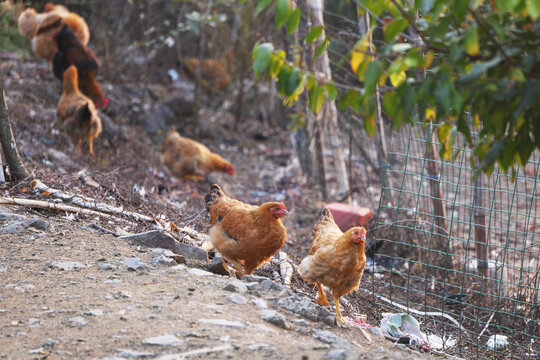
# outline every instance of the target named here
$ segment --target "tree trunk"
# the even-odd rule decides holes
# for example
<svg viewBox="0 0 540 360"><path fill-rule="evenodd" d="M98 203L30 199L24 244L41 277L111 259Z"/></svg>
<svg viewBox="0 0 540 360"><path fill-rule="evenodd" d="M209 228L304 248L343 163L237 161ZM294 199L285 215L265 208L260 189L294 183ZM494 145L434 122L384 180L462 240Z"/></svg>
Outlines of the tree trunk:
<svg viewBox="0 0 540 360"><path fill-rule="evenodd" d="M11 123L9 117L8 109L3 88L0 85L0 140L3 152L5 156L10 174L13 180L22 180L28 177L27 171L21 161L13 134Z"/></svg>
<svg viewBox="0 0 540 360"><path fill-rule="evenodd" d="M326 102L322 113L326 116L328 127L328 137L332 152L337 183L339 194L346 194L349 190L349 184L347 175L346 164L343 149L338 134L338 114L335 101ZM308 0L308 6L313 27L320 25L324 27L323 11L324 5L323 0ZM328 54L325 50L316 61L315 69L315 73L323 75L327 82L332 81L332 74ZM324 30L321 38L325 37Z"/></svg>

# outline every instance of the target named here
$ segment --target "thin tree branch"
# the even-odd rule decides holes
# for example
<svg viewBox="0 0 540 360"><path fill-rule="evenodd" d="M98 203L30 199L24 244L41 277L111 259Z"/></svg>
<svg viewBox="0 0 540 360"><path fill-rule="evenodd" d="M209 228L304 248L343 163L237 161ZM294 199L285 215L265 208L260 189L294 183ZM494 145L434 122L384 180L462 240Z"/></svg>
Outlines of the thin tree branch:
<svg viewBox="0 0 540 360"><path fill-rule="evenodd" d="M502 46L492 34L489 27L481 21L477 13L471 8L469 8L469 11L478 25L490 39L494 44L499 51L500 51L507 61L510 61L510 58L505 51Z"/></svg>

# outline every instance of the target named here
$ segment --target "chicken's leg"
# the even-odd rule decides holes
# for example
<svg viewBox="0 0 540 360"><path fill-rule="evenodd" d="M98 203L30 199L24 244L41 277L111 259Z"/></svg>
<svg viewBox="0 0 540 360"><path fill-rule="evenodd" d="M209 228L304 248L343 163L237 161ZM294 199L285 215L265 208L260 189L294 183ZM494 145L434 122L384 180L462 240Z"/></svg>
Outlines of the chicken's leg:
<svg viewBox="0 0 540 360"><path fill-rule="evenodd" d="M79 154L82 152L82 147L81 149L82 143L82 138L79 138L77 144L77 146Z"/></svg>
<svg viewBox="0 0 540 360"><path fill-rule="evenodd" d="M335 305L336 313L338 324L345 324L346 322L343 318L340 311L339 302L339 297L337 297L334 295L333 294L333 298Z"/></svg>
<svg viewBox="0 0 540 360"><path fill-rule="evenodd" d="M316 303L323 306L328 306L329 304L326 294L320 283L318 283L316 284L318 292L318 297Z"/></svg>
<svg viewBox="0 0 540 360"><path fill-rule="evenodd" d="M231 262L236 273L236 277L241 280L244 274L244 271L242 263L236 260L233 260L229 259Z"/></svg>
<svg viewBox="0 0 540 360"><path fill-rule="evenodd" d="M93 149L93 138L91 137L88 138L89 149L89 153L91 156L91 157L95 159L95 155Z"/></svg>

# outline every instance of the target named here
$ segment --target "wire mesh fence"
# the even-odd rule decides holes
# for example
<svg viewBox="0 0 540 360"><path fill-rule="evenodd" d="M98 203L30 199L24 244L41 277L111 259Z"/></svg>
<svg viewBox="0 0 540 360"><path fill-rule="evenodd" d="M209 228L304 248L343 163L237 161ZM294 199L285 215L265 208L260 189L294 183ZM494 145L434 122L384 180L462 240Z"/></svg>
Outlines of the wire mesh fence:
<svg viewBox="0 0 540 360"><path fill-rule="evenodd" d="M527 167L517 169L515 179L496 168L491 176L481 175L475 178L471 162L474 156L463 140L459 138L453 150L461 150L452 163L438 158L440 144L434 139L435 126L416 123L403 130L401 134L406 141L391 142L384 174L389 181L383 186L374 236L382 245L370 266L376 275L372 277L374 293L384 296L394 304L376 300L383 309L395 312L398 303L422 321L428 333L435 333L443 339L444 351L468 358L488 359L492 358L537 359L539 355L540 329L540 315L538 297L540 282L540 207L538 189L539 155L534 153ZM491 346L496 334L499 343L507 336L508 346Z"/></svg>

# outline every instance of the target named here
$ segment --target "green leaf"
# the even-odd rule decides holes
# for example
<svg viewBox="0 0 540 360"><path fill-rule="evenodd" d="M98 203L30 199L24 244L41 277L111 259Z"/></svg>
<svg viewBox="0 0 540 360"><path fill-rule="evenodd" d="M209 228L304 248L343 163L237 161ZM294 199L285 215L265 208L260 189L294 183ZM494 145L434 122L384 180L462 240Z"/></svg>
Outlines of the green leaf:
<svg viewBox="0 0 540 360"><path fill-rule="evenodd" d="M322 25L318 25L318 26L313 27L309 33L307 34L305 39L306 43L311 43L318 39L321 35L324 29Z"/></svg>
<svg viewBox="0 0 540 360"><path fill-rule="evenodd" d="M484 170L486 170L493 166L494 162L500 157L506 145L508 139L507 137L503 137L491 146L487 152L487 153L482 159L479 167Z"/></svg>
<svg viewBox="0 0 540 360"><path fill-rule="evenodd" d="M282 27L287 21L291 12L291 10L290 5L288 0L276 0L276 29L278 29Z"/></svg>
<svg viewBox="0 0 540 360"><path fill-rule="evenodd" d="M257 16L270 4L271 0L259 0L254 12L255 17Z"/></svg>
<svg viewBox="0 0 540 360"><path fill-rule="evenodd" d="M470 72L466 74L459 77L458 83L463 84L468 84L474 81L479 77L484 74L487 70L496 65L503 59L499 56L495 56L494 58L486 62L478 62L474 64Z"/></svg>
<svg viewBox="0 0 540 360"><path fill-rule="evenodd" d="M389 43L393 41L396 36L397 35L407 28L408 24L407 20L403 18L401 18L393 21L385 26L384 29L384 35L385 41Z"/></svg>
<svg viewBox="0 0 540 360"><path fill-rule="evenodd" d="M259 44L257 43L254 48L252 53L253 63L253 67L256 77L259 78L262 73L266 71L266 70L270 64L272 51L273 51L273 46L271 43L267 43Z"/></svg>
<svg viewBox="0 0 540 360"><path fill-rule="evenodd" d="M314 55L314 59L318 58L326 49L329 45L330 43L329 39L325 37L321 43L317 48Z"/></svg>
<svg viewBox="0 0 540 360"><path fill-rule="evenodd" d="M382 66L378 60L375 60L370 63L366 71L364 80L365 96L371 95L374 91L380 75L382 70Z"/></svg>
<svg viewBox="0 0 540 360"><path fill-rule="evenodd" d="M457 130L456 127L451 125L447 123L443 123L437 130L437 134L441 147L439 154L441 158L448 160L451 158L452 152L452 148L455 142Z"/></svg>
<svg viewBox="0 0 540 360"><path fill-rule="evenodd" d="M296 31L299 25L299 24L301 17L301 13L300 8L295 8L292 12L289 17L289 19L287 29L287 34L289 35Z"/></svg>
<svg viewBox="0 0 540 360"><path fill-rule="evenodd" d="M350 90L346 91L344 95L342 96L340 101L338 104L338 109L341 111L345 111L349 106L356 112L358 112L360 108L361 104L361 95L358 91L354 90Z"/></svg>
<svg viewBox="0 0 540 360"><path fill-rule="evenodd" d="M328 83L324 85L326 86L325 87L328 101L334 101L337 97L338 94L336 86L332 84Z"/></svg>
<svg viewBox="0 0 540 360"><path fill-rule="evenodd" d="M412 48L412 45L409 43L397 43L392 46L392 51L397 52L399 53L404 52Z"/></svg>
<svg viewBox="0 0 540 360"><path fill-rule="evenodd" d="M467 15L469 4L469 0L454 0L452 6L450 7L456 19L456 24L461 24L465 18L466 13Z"/></svg>
<svg viewBox="0 0 540 360"><path fill-rule="evenodd" d="M375 137L377 127L376 126L376 118L374 113L373 113L368 116L365 117L363 121L363 125L364 129L371 138Z"/></svg>
<svg viewBox="0 0 540 360"><path fill-rule="evenodd" d="M324 103L324 87L317 85L316 86L312 88L309 94L309 103L310 109L313 113L317 113L321 110Z"/></svg>
<svg viewBox="0 0 540 360"><path fill-rule="evenodd" d="M302 74L298 70L288 66L283 66L280 71L278 75L278 92L280 95L289 96L293 95L302 84L303 80Z"/></svg>
<svg viewBox="0 0 540 360"><path fill-rule="evenodd" d="M465 50L468 55L473 56L479 55L480 52L478 34L478 30L476 26L472 26L465 34L464 39L464 44Z"/></svg>
<svg viewBox="0 0 540 360"><path fill-rule="evenodd" d="M534 23L538 17L540 13L540 2L537 0L525 0L526 8L529 14L533 21Z"/></svg>
<svg viewBox="0 0 540 360"><path fill-rule="evenodd" d="M393 92L387 92L384 94L383 101L383 109L388 118L393 118L397 112L399 105L399 97Z"/></svg>

